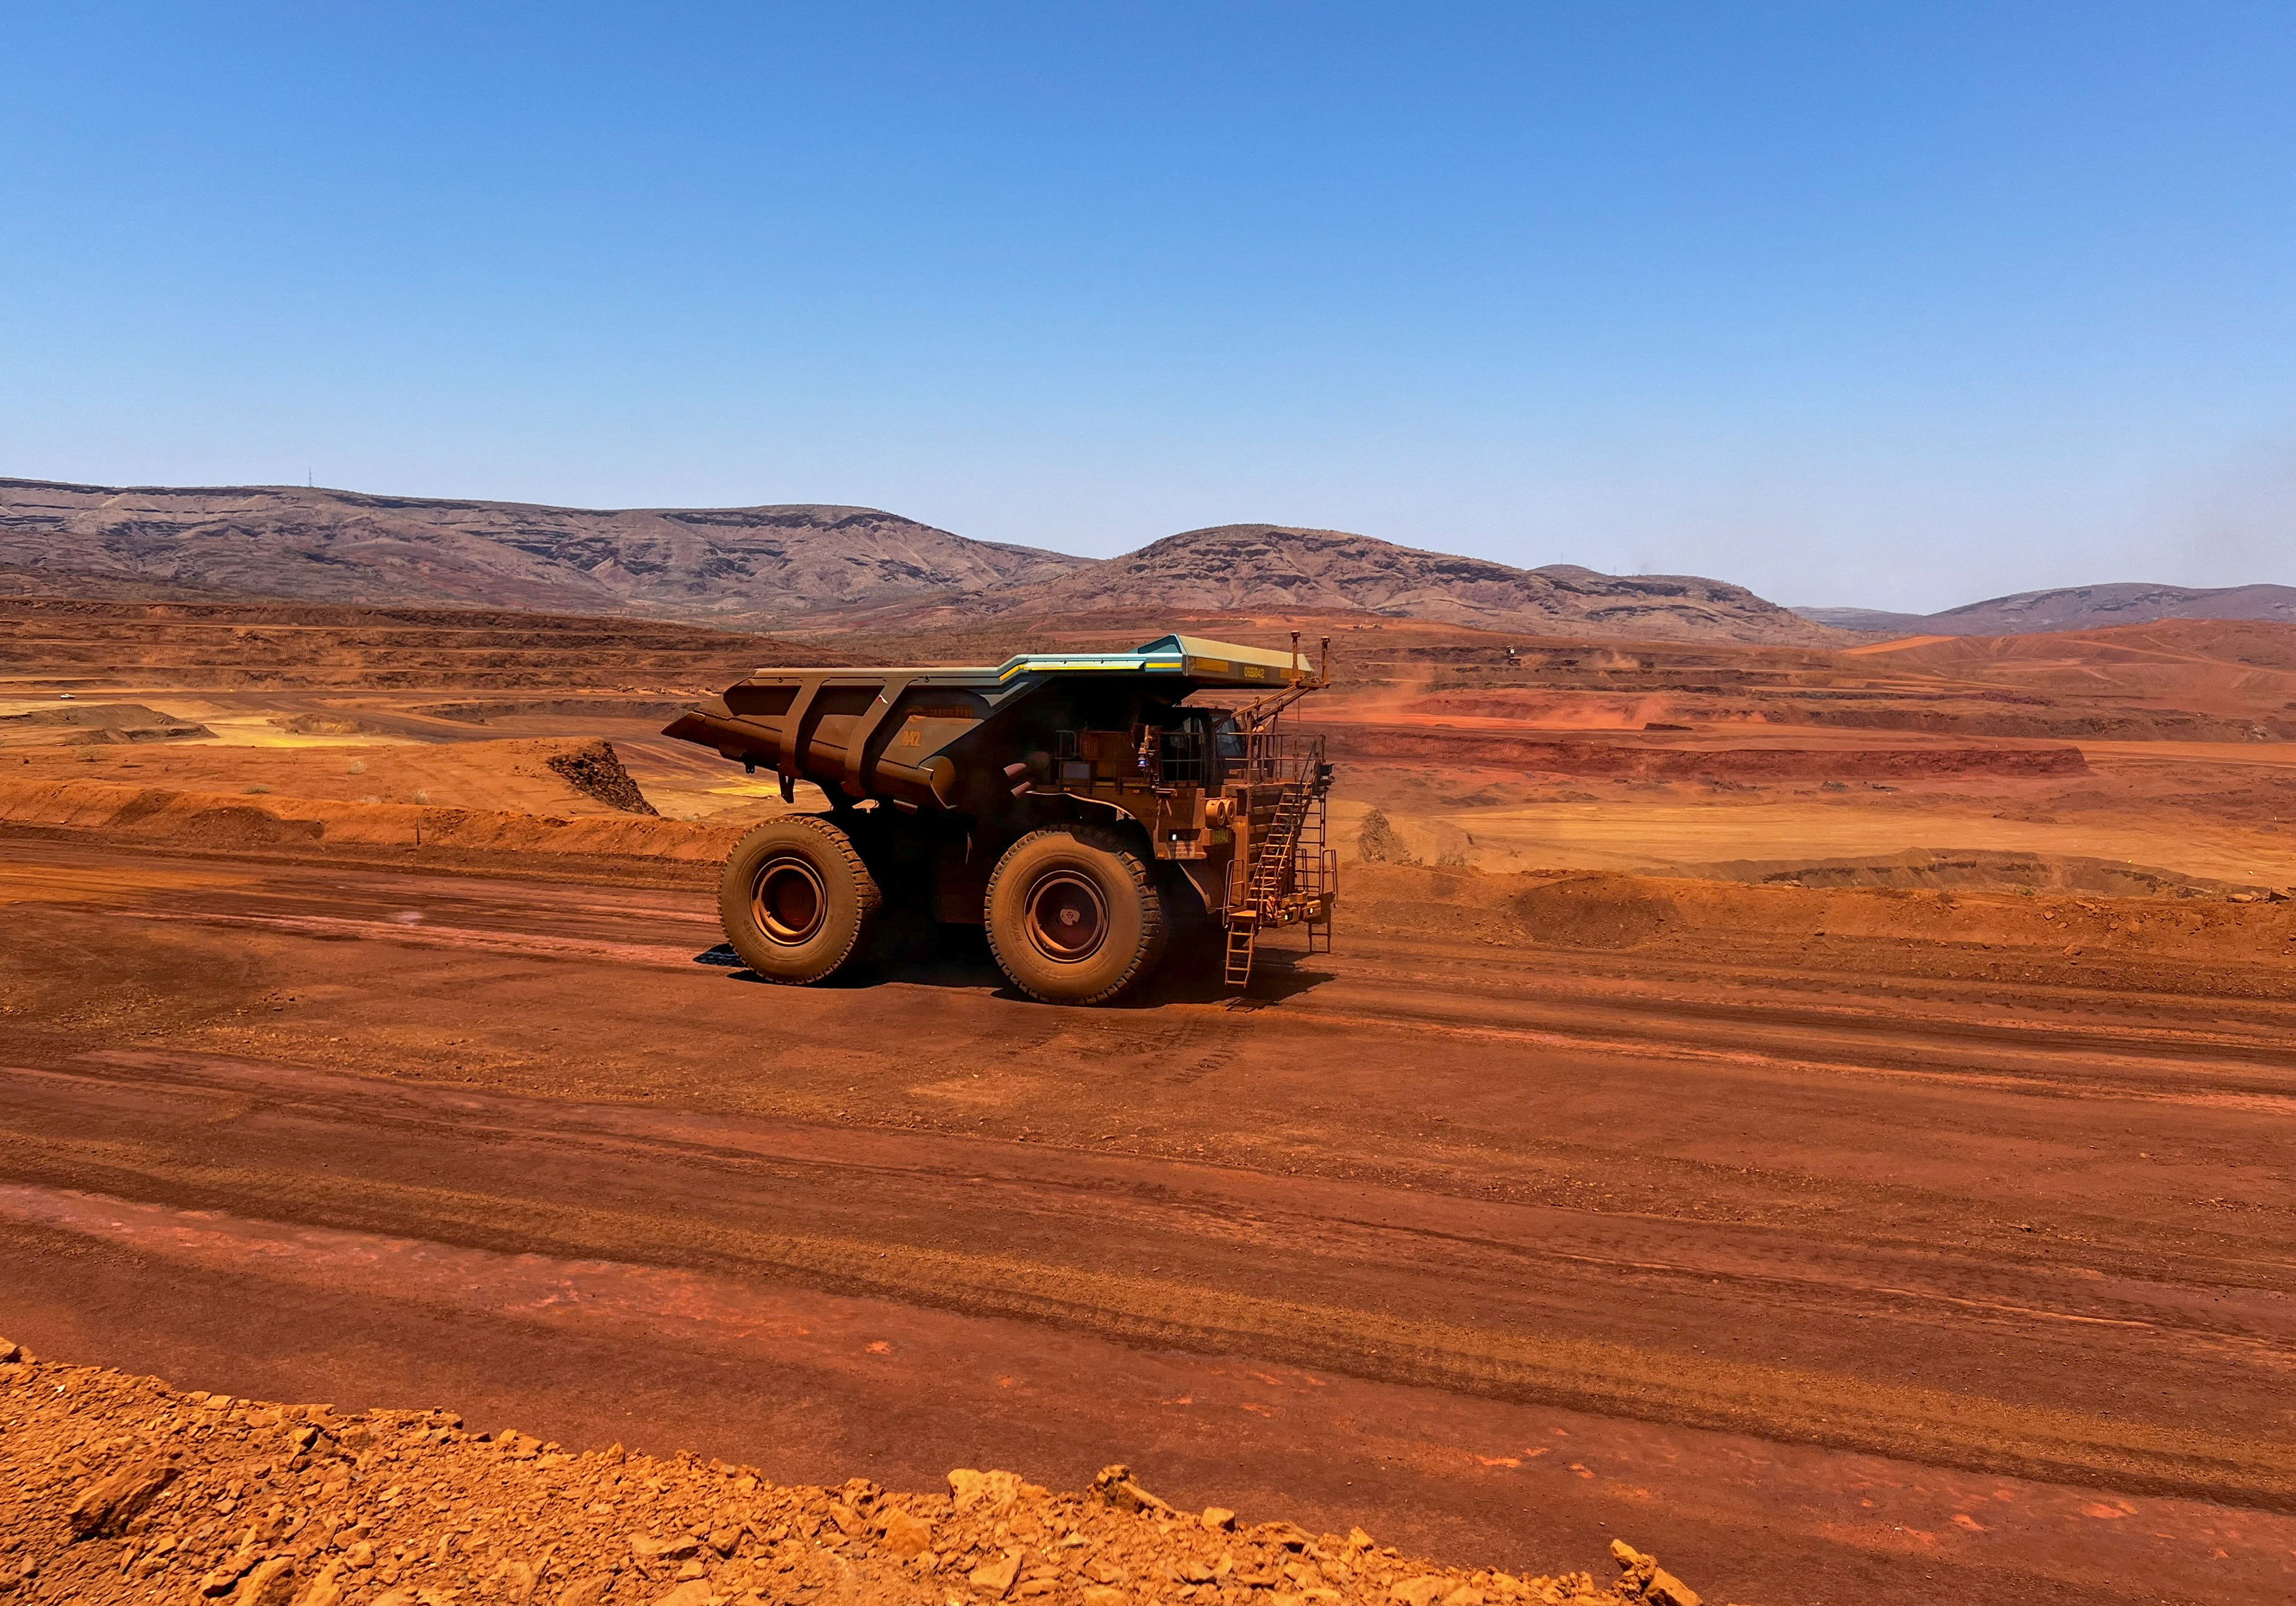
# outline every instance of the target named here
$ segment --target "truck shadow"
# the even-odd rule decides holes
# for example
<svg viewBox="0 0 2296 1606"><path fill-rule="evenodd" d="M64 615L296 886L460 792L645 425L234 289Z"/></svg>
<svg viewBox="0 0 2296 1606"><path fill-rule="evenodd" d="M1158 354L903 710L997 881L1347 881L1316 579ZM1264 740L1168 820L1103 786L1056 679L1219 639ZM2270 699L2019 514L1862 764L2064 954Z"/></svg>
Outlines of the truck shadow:
<svg viewBox="0 0 2296 1606"><path fill-rule="evenodd" d="M1039 1003L1010 983L994 961L984 934L976 927L945 927L929 935L913 935L892 948L849 965L831 980L816 985L824 991L865 990L893 982L972 991L986 987L998 999L1033 1004ZM1146 984L1103 1008L1139 1010L1183 1004L1223 1004L1238 1010L1255 1010L1310 991L1336 978L1318 956L1267 948L1258 955L1249 991L1240 994L1225 984L1218 953L1197 951L1168 959ZM727 969L734 981L766 986L775 985L747 968L728 944L695 955L693 963Z"/></svg>

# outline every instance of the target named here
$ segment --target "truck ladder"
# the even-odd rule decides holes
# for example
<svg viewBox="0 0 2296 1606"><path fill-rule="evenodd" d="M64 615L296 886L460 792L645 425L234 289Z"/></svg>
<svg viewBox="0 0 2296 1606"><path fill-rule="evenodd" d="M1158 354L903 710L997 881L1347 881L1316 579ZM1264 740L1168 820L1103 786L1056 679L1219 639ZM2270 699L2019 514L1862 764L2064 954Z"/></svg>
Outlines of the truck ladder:
<svg viewBox="0 0 2296 1606"><path fill-rule="evenodd" d="M1319 899L1332 890L1333 873L1331 856L1327 848L1326 812L1320 791L1303 817L1300 831L1297 853L1305 885L1300 889ZM1332 952L1332 930L1329 919L1308 921L1308 950L1310 954Z"/></svg>
<svg viewBox="0 0 2296 1606"><path fill-rule="evenodd" d="M1256 915L1248 911L1239 910L1231 914L1227 933L1225 963L1225 983L1240 990L1248 987L1254 957L1257 926Z"/></svg>
<svg viewBox="0 0 2296 1606"><path fill-rule="evenodd" d="M1285 881L1293 870L1310 806L1317 798L1305 783L1292 783L1283 786L1265 838L1252 861L1243 896L1231 906L1225 964L1226 984L1240 988L1248 987L1255 954L1257 933L1264 921L1273 922L1279 917Z"/></svg>

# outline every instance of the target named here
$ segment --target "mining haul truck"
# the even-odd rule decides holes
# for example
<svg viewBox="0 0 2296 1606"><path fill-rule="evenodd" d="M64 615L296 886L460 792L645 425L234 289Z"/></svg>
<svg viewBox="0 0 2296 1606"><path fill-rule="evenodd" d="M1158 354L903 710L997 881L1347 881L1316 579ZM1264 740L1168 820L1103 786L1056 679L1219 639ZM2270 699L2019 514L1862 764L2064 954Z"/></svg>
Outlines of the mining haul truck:
<svg viewBox="0 0 2296 1606"><path fill-rule="evenodd" d="M805 779L830 798L826 814L787 815L764 823L737 844L724 870L719 904L729 946L758 977L795 985L824 981L868 950L880 915L904 904L940 922L983 924L996 963L1016 986L1046 1003L1101 1004L1137 986L1160 965L1170 941L1218 943L1227 984L1248 987L1259 936L1274 926L1305 925L1310 952L1329 950L1337 855L1325 846L1325 802L1332 774L1321 741L1282 730L1283 710L1328 682L1327 667L1289 654L1172 635L1128 653L1018 655L999 667L764 669L682 714L664 733L777 774L784 802Z"/></svg>

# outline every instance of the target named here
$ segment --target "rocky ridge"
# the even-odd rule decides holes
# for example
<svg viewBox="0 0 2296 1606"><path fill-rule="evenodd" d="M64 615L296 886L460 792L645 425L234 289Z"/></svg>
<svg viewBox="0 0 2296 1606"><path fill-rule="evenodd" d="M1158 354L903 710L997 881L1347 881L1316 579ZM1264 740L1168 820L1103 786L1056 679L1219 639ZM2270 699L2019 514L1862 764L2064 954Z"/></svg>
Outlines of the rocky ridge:
<svg viewBox="0 0 2296 1606"><path fill-rule="evenodd" d="M2216 588L2195 588L2149 583L2116 583L2039 590L1993 598L1926 615L1856 608L1799 607L1791 610L1808 620L1845 629L1890 635L2008 635L2088 630L2172 619L2210 619L2296 623L2296 586L2266 584Z"/></svg>
<svg viewBox="0 0 2296 1606"><path fill-rule="evenodd" d="M1420 550L1350 532L1244 523L1184 532L1127 554L1050 579L1006 585L967 601L969 612L1051 616L1161 609L1182 612L1273 610L1359 611L1504 629L1572 635L1830 646L1851 639L1726 582L1693 576L1613 576L1567 563L1525 570L1491 561Z"/></svg>
<svg viewBox="0 0 2296 1606"><path fill-rule="evenodd" d="M1567 563L1533 569L1408 547L1344 531L1242 523L1184 532L1103 561L964 537L875 509L806 504L724 509L585 510L518 504L384 496L296 487L111 488L0 479L0 596L36 594L164 601L230 596L332 603L486 607L564 612L617 612L722 626L849 627L923 608L989 619L1076 612L1269 610L1364 612L1521 630L1673 640L1838 644L1841 635L1727 583L1690 576L1611 576Z"/></svg>
<svg viewBox="0 0 2296 1606"><path fill-rule="evenodd" d="M1085 1493L1054 1494L1004 1471L952 1471L947 1494L903 1495L857 1478L834 1489L775 1485L742 1466L608 1450L578 1452L512 1430L474 1433L448 1411L339 1411L173 1390L155 1380L39 1360L0 1340L0 1474L20 1495L0 1510L0 1600L112 1606L161 1601L235 1606L440 1606L482 1600L516 1606L750 1606L832 1599L854 1606L983 1606L1026 1600L1045 1606L1699 1606L1699 1596L1646 1555L1614 1543L1619 1576L1605 1585L1581 1572L1529 1578L1410 1559L1362 1532L1315 1535L1284 1522L1244 1523L1226 1509L1183 1513L1145 1492L1124 1467L1109 1467Z"/></svg>
<svg viewBox="0 0 2296 1606"><path fill-rule="evenodd" d="M29 576L53 574L58 594L175 595L216 593L325 602L459 604L561 612L631 612L705 623L756 624L820 610L972 591L1059 575L1088 560L964 537L876 509L808 504L711 509L586 510L509 503L390 496L293 487L119 488L0 479L0 573L20 595Z"/></svg>

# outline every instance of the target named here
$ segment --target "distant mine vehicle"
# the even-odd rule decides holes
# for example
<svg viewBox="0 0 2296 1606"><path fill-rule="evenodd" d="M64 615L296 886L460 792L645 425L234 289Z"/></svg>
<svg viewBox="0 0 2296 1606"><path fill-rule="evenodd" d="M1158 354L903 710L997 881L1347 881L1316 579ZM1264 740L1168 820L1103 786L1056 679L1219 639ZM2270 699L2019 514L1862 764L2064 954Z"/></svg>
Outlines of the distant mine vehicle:
<svg viewBox="0 0 2296 1606"><path fill-rule="evenodd" d="M983 923L997 963L1018 987L1047 1003L1096 1004L1115 998L1154 971L1173 937L1222 944L1226 983L1248 987L1259 935L1275 926L1306 924L1310 951L1329 951L1338 860L1325 843L1325 805L1332 774L1321 741L1280 730L1283 711L1328 683L1327 668L1303 661L1295 633L1289 654L1172 635L1130 652L1017 655L999 667L764 669L681 715L664 733L778 774L785 802L800 778L816 783L832 801L826 815L791 815L760 824L729 856L721 884L720 909L730 946L759 977L796 985L824 981L864 951L890 898L945 922Z"/></svg>

